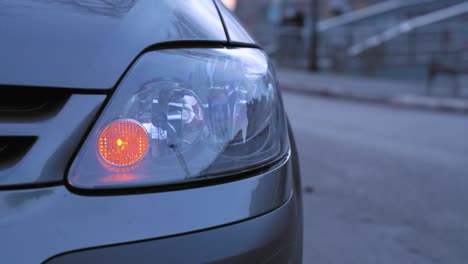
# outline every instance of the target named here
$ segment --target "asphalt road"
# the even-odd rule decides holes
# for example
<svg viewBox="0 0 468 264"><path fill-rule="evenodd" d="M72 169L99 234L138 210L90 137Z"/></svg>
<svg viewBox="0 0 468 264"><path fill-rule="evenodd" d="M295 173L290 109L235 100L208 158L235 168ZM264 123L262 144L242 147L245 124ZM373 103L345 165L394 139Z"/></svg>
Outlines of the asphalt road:
<svg viewBox="0 0 468 264"><path fill-rule="evenodd" d="M383 105L369 104L295 94L284 93L284 100L299 148L304 192L305 235L304 240L304 264L344 263L349 264L411 264L428 263L459 264L468 263L468 116L419 110L401 109Z"/></svg>

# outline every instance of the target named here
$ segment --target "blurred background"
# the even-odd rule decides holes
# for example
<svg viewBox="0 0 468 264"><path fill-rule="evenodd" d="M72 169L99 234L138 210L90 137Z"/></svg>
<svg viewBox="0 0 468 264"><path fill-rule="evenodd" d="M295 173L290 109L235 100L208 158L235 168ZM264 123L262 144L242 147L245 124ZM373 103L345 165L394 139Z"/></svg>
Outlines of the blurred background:
<svg viewBox="0 0 468 264"><path fill-rule="evenodd" d="M454 0L223 0L225 4L235 13L255 38L271 56L276 65L285 105L297 142L301 164L304 207L304 263L408 264L429 263L468 263L468 1Z"/></svg>
<svg viewBox="0 0 468 264"><path fill-rule="evenodd" d="M430 64L439 64L461 68L466 67L468 59L468 7L465 0L224 0L236 14L257 40L261 44L271 53L281 67L290 67L300 69L319 69L323 71L377 77L419 80L427 80Z"/></svg>

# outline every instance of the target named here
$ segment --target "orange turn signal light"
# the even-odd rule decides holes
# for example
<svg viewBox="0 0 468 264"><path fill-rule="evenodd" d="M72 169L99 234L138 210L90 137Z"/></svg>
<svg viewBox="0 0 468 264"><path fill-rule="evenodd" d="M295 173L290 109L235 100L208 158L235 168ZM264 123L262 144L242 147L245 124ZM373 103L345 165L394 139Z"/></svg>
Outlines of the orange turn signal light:
<svg viewBox="0 0 468 264"><path fill-rule="evenodd" d="M149 142L147 133L144 127L137 121L129 119L122 119L113 122L106 126L99 137L98 144L98 151L103 160L111 165L119 167L124 167L132 165L138 162L143 158L147 151Z"/></svg>

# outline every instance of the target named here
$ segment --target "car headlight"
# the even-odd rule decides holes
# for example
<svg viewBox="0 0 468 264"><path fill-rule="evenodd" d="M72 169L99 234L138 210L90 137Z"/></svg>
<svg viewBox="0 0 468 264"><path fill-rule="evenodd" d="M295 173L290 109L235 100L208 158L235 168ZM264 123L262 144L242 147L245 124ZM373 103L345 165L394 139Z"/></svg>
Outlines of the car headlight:
<svg viewBox="0 0 468 264"><path fill-rule="evenodd" d="M205 49L197 48L153 51L145 54L136 61L118 87L75 159L69 172L68 181L72 187L83 189L100 189L153 186L164 184L176 184L222 177L233 177L237 174L263 168L283 157L288 149L286 122L276 81L265 54L257 49L243 48L229 49L225 48Z"/></svg>

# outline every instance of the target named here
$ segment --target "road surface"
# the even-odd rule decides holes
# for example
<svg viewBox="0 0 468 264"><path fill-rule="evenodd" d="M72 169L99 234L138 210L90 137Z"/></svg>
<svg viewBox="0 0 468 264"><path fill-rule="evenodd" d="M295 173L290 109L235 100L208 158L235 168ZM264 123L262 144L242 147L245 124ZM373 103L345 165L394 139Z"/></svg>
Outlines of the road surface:
<svg viewBox="0 0 468 264"><path fill-rule="evenodd" d="M284 92L285 105L298 143L303 181L305 218L304 264L326 264L331 263L344 264L407 264L432 263L455 264L468 263L468 116L446 113L396 108L384 105L360 103Z"/></svg>

